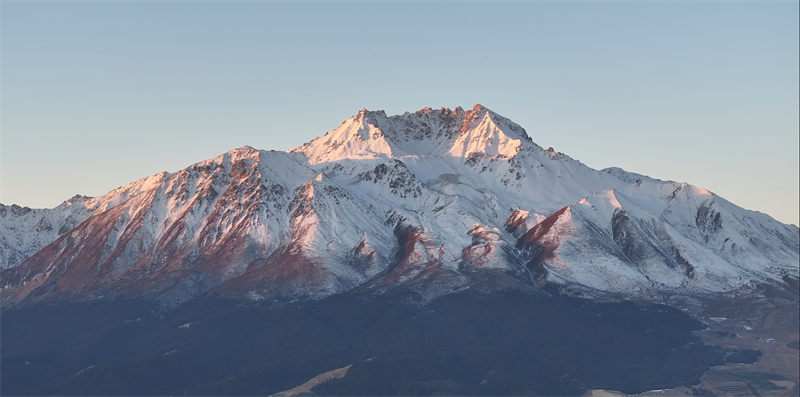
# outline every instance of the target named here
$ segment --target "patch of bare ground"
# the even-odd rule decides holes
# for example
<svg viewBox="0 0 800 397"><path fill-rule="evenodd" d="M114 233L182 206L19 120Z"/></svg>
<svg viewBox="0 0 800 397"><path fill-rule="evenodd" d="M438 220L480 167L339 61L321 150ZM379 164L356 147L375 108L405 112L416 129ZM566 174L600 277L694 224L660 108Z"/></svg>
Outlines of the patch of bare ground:
<svg viewBox="0 0 800 397"><path fill-rule="evenodd" d="M588 390L584 397L675 397L680 396L684 397L693 394L693 389L686 387L681 387L673 389L657 390L648 391L640 394L632 395L628 395L620 392L600 389Z"/></svg>
<svg viewBox="0 0 800 397"><path fill-rule="evenodd" d="M315 395L311 389L321 383L334 379L339 379L346 375L348 371L352 366L352 364L347 366L323 373L316 376L303 384L293 388L273 395L273 396L278 397L300 396L311 395Z"/></svg>
<svg viewBox="0 0 800 397"><path fill-rule="evenodd" d="M761 352L761 358L753 364L731 363L710 369L701 379L702 383L693 389L696 395L738 396L800 396L800 352L792 347L800 337L799 305L797 298L767 297L750 297L723 302L719 301L707 304L696 317L709 324L707 329L696 334L707 343L741 351L756 350Z"/></svg>

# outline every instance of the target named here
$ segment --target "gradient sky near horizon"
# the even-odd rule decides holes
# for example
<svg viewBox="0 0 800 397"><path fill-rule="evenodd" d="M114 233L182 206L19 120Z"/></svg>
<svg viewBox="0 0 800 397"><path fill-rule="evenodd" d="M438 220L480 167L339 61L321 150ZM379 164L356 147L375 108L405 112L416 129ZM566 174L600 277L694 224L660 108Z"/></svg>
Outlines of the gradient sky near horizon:
<svg viewBox="0 0 800 397"><path fill-rule="evenodd" d="M798 2L766 2L464 3L84 2L5 2L0 3L2 14L2 180L0 203L52 208L75 194L97 196L133 180L163 171L173 172L245 144L262 149L287 150L326 133L363 108L396 114L428 107L470 108L478 102L523 126L538 145L554 148L597 169L613 166L658 178L686 182L706 188L747 209L762 211L785 223L800 224L800 99L800 30Z"/></svg>

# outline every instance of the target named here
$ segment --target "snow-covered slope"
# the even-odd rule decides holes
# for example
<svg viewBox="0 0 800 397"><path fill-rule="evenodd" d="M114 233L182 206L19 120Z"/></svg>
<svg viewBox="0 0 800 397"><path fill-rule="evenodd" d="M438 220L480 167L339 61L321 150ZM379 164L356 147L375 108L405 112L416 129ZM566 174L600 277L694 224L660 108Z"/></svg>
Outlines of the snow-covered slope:
<svg viewBox="0 0 800 397"><path fill-rule="evenodd" d="M150 189L160 183L165 173L150 176L113 190L104 196L95 198L77 195L65 201L54 209L33 209L16 205L7 206L0 203L0 269L15 267L62 235L69 231L92 215L96 211L103 211L111 208L142 192Z"/></svg>
<svg viewBox="0 0 800 397"><path fill-rule="evenodd" d="M618 169L594 170L567 156L536 145L521 126L477 104L472 110L427 109L390 117L383 112L361 111L329 133L287 153L240 148L174 173L149 177L95 199L73 199L54 209L22 211L19 207L3 207L2 245L4 304L61 299L82 300L113 296L143 296L172 305L205 293L251 299L312 299L356 289L378 293L409 288L425 299L464 289L540 288L545 283L568 286L572 291L648 297L670 294L714 294L750 290L763 283L781 284L784 277L798 277L800 231L760 213L745 210L703 189L669 181L662 181Z"/></svg>

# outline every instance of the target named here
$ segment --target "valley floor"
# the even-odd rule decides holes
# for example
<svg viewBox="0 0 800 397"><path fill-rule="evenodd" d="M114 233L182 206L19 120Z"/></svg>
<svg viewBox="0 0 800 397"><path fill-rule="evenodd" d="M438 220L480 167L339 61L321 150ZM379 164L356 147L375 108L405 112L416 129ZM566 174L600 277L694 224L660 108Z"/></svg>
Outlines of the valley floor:
<svg viewBox="0 0 800 397"><path fill-rule="evenodd" d="M721 372L727 359L753 362L759 354L748 349L758 347L765 351L763 363L748 367L761 369L768 362L786 358L754 344L737 344L751 339L748 333L723 346L705 344L718 326L702 332L703 324L680 310L668 306L630 303L600 303L568 297L545 297L512 292L487 294L463 293L442 297L424 306L409 304L405 296L338 295L321 301L275 305L216 299L199 299L162 313L146 302L113 302L40 306L2 312L1 394L5 395L175 395L267 395L292 390L319 375L346 367L347 371L308 386L308 391L320 395L582 395L595 389L614 390L629 394L682 387L684 391L721 390L714 374ZM766 316L772 327L785 327L782 315ZM782 375L769 381L786 382L797 378Z"/></svg>

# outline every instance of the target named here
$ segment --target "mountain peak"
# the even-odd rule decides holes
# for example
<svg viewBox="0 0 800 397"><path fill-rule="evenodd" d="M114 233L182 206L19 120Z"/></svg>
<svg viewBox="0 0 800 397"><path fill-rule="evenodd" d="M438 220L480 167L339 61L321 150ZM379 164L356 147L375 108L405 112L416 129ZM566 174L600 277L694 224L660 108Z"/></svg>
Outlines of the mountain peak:
<svg viewBox="0 0 800 397"><path fill-rule="evenodd" d="M498 123L501 119L496 116L493 118L492 112L477 103L471 112L466 115L465 121L459 128L460 135L448 153L456 157L496 157L509 158L514 156L522 147L522 138L519 133Z"/></svg>
<svg viewBox="0 0 800 397"><path fill-rule="evenodd" d="M348 159L358 159L428 155L438 156L507 158L512 157L526 145L533 144L523 128L480 104L467 111L458 106L453 110L443 107L437 110L427 107L412 113L406 112L400 115L387 116L383 110L371 111L364 108L332 131L292 151L301 152L307 156L312 164Z"/></svg>
<svg viewBox="0 0 800 397"><path fill-rule="evenodd" d="M324 162L330 162L343 159L364 159L380 157L388 157L392 155L392 147L385 141L383 130L371 120L376 117L386 117L384 111L372 112L362 108L358 113L342 123L339 127L321 137L315 139L297 148L290 150L290 152L299 152L304 153L312 164Z"/></svg>

